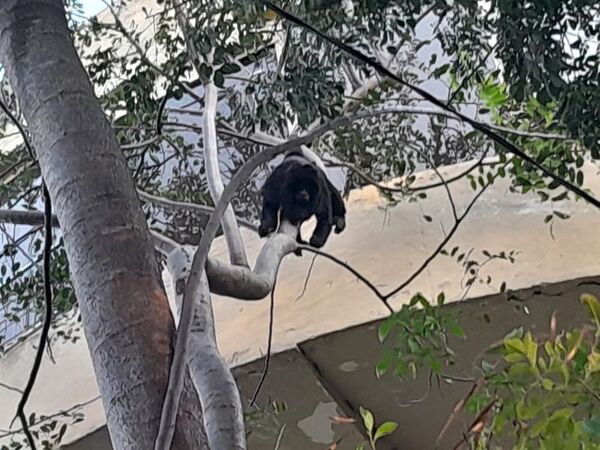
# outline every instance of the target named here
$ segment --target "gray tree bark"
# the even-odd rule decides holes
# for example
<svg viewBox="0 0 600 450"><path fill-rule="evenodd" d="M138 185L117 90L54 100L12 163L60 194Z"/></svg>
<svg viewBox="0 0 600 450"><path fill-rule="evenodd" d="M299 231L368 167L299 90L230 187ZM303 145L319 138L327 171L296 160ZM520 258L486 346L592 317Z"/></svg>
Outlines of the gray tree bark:
<svg viewBox="0 0 600 450"><path fill-rule="evenodd" d="M94 95L93 89L72 44L61 0L0 0L0 62L5 68L28 125L44 179L47 184L63 233L76 293L114 448L132 450L147 450L152 448L158 428L172 354L174 326L155 257L151 238L126 163L110 127ZM206 448L199 403L188 376L179 412L173 446L177 449Z"/></svg>

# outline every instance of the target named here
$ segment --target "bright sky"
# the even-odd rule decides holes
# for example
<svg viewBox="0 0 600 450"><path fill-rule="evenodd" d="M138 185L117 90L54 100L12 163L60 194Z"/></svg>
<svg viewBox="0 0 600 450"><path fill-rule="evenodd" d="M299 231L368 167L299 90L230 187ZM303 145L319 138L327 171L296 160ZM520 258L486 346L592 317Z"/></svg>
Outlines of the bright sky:
<svg viewBox="0 0 600 450"><path fill-rule="evenodd" d="M82 3L84 7L84 14L89 17L90 16L94 16L105 8L105 4L100 0L82 0Z"/></svg>

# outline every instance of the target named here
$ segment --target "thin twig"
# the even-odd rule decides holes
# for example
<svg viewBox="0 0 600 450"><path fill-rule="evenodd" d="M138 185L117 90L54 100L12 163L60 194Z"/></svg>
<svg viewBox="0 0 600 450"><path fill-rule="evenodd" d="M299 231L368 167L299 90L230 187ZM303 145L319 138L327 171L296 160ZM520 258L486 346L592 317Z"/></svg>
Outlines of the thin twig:
<svg viewBox="0 0 600 450"><path fill-rule="evenodd" d="M5 389L19 393L23 394L23 390L20 389L9 385L2 382L0 382L0 387L4 388Z"/></svg>
<svg viewBox="0 0 600 450"><path fill-rule="evenodd" d="M267 348L265 357L265 361L260 379L256 387L251 399L250 403L250 407L254 406L263 384L266 379L268 372L271 354L272 344L273 331L274 317L275 295L276 284L277 278L277 273L275 278L271 292L270 298L269 321L268 333Z"/></svg>
<svg viewBox="0 0 600 450"><path fill-rule="evenodd" d="M146 140L136 143L135 143L124 144L119 147L123 150L132 150L140 148L146 147L155 143L160 140L160 135L152 137Z"/></svg>
<svg viewBox="0 0 600 450"><path fill-rule="evenodd" d="M48 422L57 417L67 416L73 411L87 406L102 398L100 396L96 396L89 400L82 403L76 404L72 406L65 410L62 410L56 413L46 416L42 419L30 425L34 426L38 426L41 424ZM1 439L23 432L22 429L7 431L0 435L0 439Z"/></svg>
<svg viewBox="0 0 600 450"><path fill-rule="evenodd" d="M24 409L34 386L42 361L52 318L52 293L50 281L50 261L52 241L52 223L51 200L45 183L43 187L45 207L45 220L44 227L45 231L43 267L44 277L45 317L33 366L26 386L17 408L17 415L19 418L25 434L32 450L36 449L35 441L29 429L26 415Z"/></svg>
<svg viewBox="0 0 600 450"><path fill-rule="evenodd" d="M286 428L286 424L283 424L280 430L276 441L275 446L273 450L279 450L282 440L284 432Z"/></svg>
<svg viewBox="0 0 600 450"><path fill-rule="evenodd" d="M367 286L382 302L385 307L392 313L394 313L394 311L390 305L386 302L386 294L382 293L369 279L360 273L350 265L330 254L315 248L308 245L298 245L297 248L303 250L316 254L332 261L349 271Z"/></svg>
<svg viewBox="0 0 600 450"><path fill-rule="evenodd" d="M4 171L0 173L0 180L17 168L21 165L29 160L29 158L25 157L23 158L18 160L10 166L5 169Z"/></svg>
<svg viewBox="0 0 600 450"><path fill-rule="evenodd" d="M302 291L294 301L297 301L301 299L304 295L307 289L308 284L316 259L318 255L316 254L315 254L312 259L304 282Z"/></svg>
<svg viewBox="0 0 600 450"><path fill-rule="evenodd" d="M488 182L474 197L463 213L458 218L446 236L434 251L408 279L385 296L385 301L386 301L410 284L416 277L422 273L425 269L441 251L450 240L472 208L477 201L490 185Z"/></svg>
<svg viewBox="0 0 600 450"><path fill-rule="evenodd" d="M17 412L16 417L20 419L24 433L32 450L36 449L35 441L29 428L24 409L34 386L41 364L47 342L48 335L52 319L52 292L50 278L50 262L52 246L52 209L50 195L44 182L42 183L44 202L44 227L45 233L43 255L44 285L45 311L45 316L38 347L30 374L22 396L17 407ZM17 128L21 134L30 157L35 161L35 154L24 129L20 123L16 118L8 109L4 103L0 101L0 107L7 115Z"/></svg>
<svg viewBox="0 0 600 450"><path fill-rule="evenodd" d="M460 399L455 405L450 416L448 418L446 422L439 433L436 441L435 448L438 448L444 435L445 435L447 431L455 420L459 413L463 411L465 406L468 401L473 395L484 383L483 377L473 383L469 391L466 396Z"/></svg>
<svg viewBox="0 0 600 450"><path fill-rule="evenodd" d="M143 200L155 204L161 205L168 208L189 210L205 216L210 216L215 209L206 205L202 205L194 203L171 200L167 198L151 194L139 189L137 190L138 196ZM252 222L243 218L237 217L236 219L239 224L253 231L257 231L257 226Z"/></svg>

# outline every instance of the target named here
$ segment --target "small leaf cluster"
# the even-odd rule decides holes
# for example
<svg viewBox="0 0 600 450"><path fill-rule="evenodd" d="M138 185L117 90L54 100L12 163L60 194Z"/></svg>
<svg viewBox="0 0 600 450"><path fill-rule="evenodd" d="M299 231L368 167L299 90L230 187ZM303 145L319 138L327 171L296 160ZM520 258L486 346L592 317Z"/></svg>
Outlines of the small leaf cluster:
<svg viewBox="0 0 600 450"><path fill-rule="evenodd" d="M383 357L376 367L376 375L380 377L391 371L401 378L416 379L419 369L425 367L429 369L435 374L441 374L444 367L453 364L454 352L448 344L448 336L464 338L464 332L452 313L441 308L445 301L445 297L443 293L438 296L436 304L432 304L421 294L414 295L409 303L405 305L397 312L391 315L380 324L378 331L379 340L384 344Z"/></svg>
<svg viewBox="0 0 600 450"><path fill-rule="evenodd" d="M365 408L359 406L359 411L366 431L369 439L369 443L362 443L357 446L356 450L365 450L369 444L371 450L376 450L376 443L381 439L395 432L398 427L398 423L391 421L387 421L375 427L375 420L372 412Z"/></svg>
<svg viewBox="0 0 600 450"><path fill-rule="evenodd" d="M481 365L486 384L485 392L470 399L470 410L477 414L488 402L495 402L494 413L481 434L472 439L481 448L499 448L500 443L504 443L502 448L511 448L515 450L537 449L552 450L600 450L600 417L598 410L600 399L600 303L596 297L590 294L583 294L580 301L588 308L592 324L559 333L553 331L548 339L535 338L532 333L518 329L509 334L493 352L500 356L503 367L498 371L493 364L485 361Z"/></svg>

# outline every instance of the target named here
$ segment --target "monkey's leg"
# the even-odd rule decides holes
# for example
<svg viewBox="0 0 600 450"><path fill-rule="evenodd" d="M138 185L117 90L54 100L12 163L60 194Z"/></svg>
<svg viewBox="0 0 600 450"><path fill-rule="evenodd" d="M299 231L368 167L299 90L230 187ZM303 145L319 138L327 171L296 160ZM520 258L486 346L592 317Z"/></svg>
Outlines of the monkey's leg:
<svg viewBox="0 0 600 450"><path fill-rule="evenodd" d="M311 246L319 248L323 246L327 240L332 230L332 226L330 218L321 216L317 216L317 224L310 241Z"/></svg>
<svg viewBox="0 0 600 450"><path fill-rule="evenodd" d="M333 223L335 226L334 232L337 234L341 233L345 228L346 224L345 217L346 210L341 196L337 189L327 180L327 187L330 192L331 196L331 201L332 215Z"/></svg>

